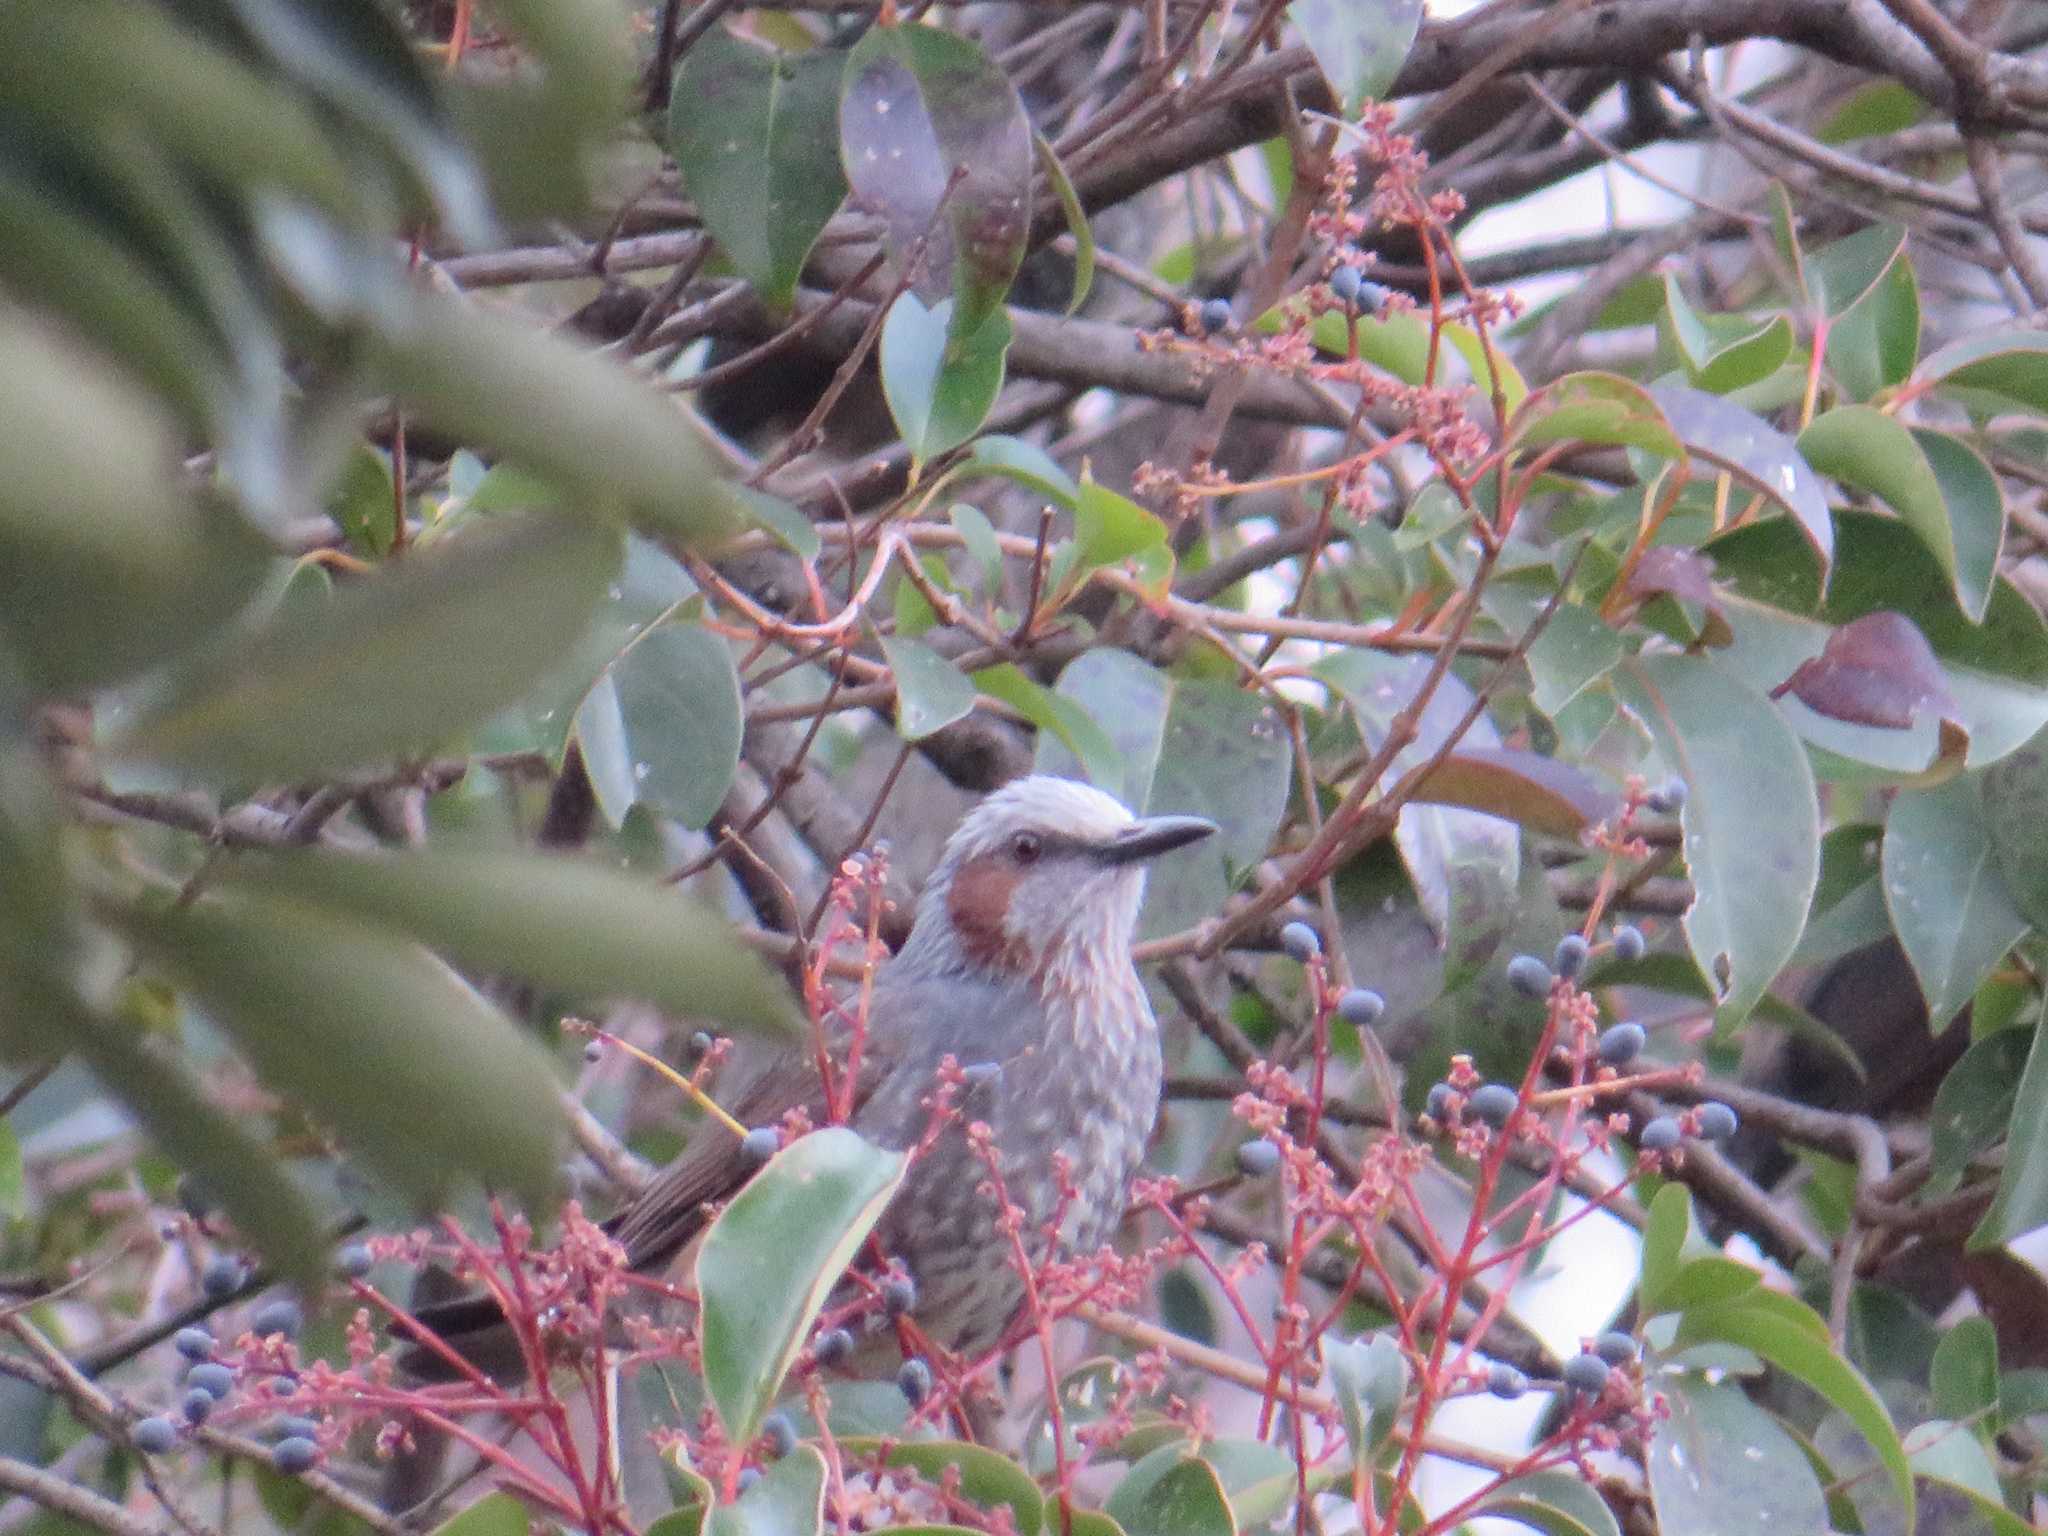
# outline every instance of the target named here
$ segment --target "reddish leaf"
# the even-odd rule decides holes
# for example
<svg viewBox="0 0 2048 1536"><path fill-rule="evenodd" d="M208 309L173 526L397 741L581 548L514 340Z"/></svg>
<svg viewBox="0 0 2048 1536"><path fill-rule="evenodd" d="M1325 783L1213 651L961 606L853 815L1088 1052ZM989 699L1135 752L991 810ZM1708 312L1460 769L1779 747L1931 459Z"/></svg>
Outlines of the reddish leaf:
<svg viewBox="0 0 2048 1536"><path fill-rule="evenodd" d="M1645 552L1628 578L1627 591L1641 598L1664 594L1705 607L1711 611L1719 611L1718 595L1712 585L1713 565L1712 560L1694 550L1674 547L1657 547Z"/></svg>
<svg viewBox="0 0 2048 1536"><path fill-rule="evenodd" d="M1606 818L1617 806L1616 797L1583 772L1553 758L1513 749L1464 748L1445 759L1419 786L1415 798L1424 803L1454 805L1511 820L1534 831L1572 838Z"/></svg>
<svg viewBox="0 0 2048 1536"><path fill-rule="evenodd" d="M1789 692L1818 714L1849 723L1892 729L1909 729L1922 706L1938 706L1946 719L1956 709L1930 645L1910 619L1896 612L1879 610L1833 631L1819 656L1803 662L1789 678L1771 691L1774 699Z"/></svg>

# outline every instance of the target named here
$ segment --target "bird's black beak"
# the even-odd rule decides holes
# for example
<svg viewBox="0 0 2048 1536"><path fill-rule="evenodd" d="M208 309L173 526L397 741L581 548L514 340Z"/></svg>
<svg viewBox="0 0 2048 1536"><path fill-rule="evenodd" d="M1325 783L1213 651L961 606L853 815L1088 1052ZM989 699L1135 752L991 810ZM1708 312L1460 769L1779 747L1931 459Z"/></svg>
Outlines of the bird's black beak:
<svg viewBox="0 0 2048 1536"><path fill-rule="evenodd" d="M1121 865L1144 861L1206 838L1219 830L1215 823L1200 817L1167 815L1143 819L1122 830L1096 850L1097 858L1106 864Z"/></svg>

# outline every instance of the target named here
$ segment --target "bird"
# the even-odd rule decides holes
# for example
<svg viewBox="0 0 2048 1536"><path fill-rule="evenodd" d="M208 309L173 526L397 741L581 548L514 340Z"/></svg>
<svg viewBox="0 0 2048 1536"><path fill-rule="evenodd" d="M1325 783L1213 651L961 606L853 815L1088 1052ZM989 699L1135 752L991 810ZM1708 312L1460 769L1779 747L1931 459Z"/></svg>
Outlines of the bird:
<svg viewBox="0 0 2048 1536"><path fill-rule="evenodd" d="M875 970L848 1125L872 1142L899 1152L917 1145L932 1124L932 1102L948 1057L964 1071L959 1111L913 1161L873 1231L882 1251L908 1271L914 1293L913 1321L932 1344L968 1356L999 1343L1025 1294L985 1166L968 1142L967 1125L985 1123L1004 1191L1022 1213L1020 1236L1034 1265L1054 1253L1093 1253L1115 1228L1156 1120L1164 1077L1157 1023L1130 953L1150 862L1216 833L1217 824L1196 815L1136 816L1111 794L1081 782L1040 773L1013 781L985 797L957 826L921 892L904 946ZM658 1273L689 1248L717 1209L759 1169L742 1136L712 1120L605 1225L632 1270ZM826 1119L826 1097L810 1052L783 1050L745 1074L724 1106L739 1126L774 1126L800 1107L815 1125ZM495 1309L474 1300L421 1309L419 1319L447 1338L496 1319ZM1065 1153L1073 1192L1063 1211L1054 1154Z"/></svg>

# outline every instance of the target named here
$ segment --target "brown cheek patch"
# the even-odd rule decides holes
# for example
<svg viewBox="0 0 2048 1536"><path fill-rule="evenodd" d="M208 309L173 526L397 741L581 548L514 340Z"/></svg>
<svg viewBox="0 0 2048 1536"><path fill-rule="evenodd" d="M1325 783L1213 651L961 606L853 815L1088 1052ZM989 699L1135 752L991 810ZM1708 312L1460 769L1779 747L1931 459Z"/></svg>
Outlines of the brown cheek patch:
<svg viewBox="0 0 2048 1536"><path fill-rule="evenodd" d="M980 966L994 969L1013 959L1014 945L1004 926L1018 873L995 858L970 860L954 876L947 895L948 912L967 957Z"/></svg>

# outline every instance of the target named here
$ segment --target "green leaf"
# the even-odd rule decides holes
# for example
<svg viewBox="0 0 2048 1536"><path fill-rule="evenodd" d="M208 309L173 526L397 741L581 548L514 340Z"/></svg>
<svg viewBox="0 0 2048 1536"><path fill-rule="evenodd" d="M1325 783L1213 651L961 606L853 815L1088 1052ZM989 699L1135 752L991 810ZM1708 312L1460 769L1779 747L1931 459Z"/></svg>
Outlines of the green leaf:
<svg viewBox="0 0 2048 1536"><path fill-rule="evenodd" d="M1554 718L1584 690L1605 675L1622 657L1625 649L1620 635L1594 612L1576 603L1560 603L1542 632L1524 656L1532 679L1532 700L1540 711Z"/></svg>
<svg viewBox="0 0 2048 1536"><path fill-rule="evenodd" d="M2037 1536L2038 1527L2007 1510L1998 1473L1983 1445L1966 1426L1935 1418L1916 1426L1904 1437L1916 1474L1941 1490L1961 1496L1977 1516L1987 1522L1995 1536Z"/></svg>
<svg viewBox="0 0 2048 1536"><path fill-rule="evenodd" d="M2048 335L2003 327L1996 331L1951 342L1926 358L1916 372L1920 381L1993 394L2038 415L2048 415Z"/></svg>
<svg viewBox="0 0 2048 1536"><path fill-rule="evenodd" d="M492 713L533 682L586 623L620 563L618 533L549 517L478 524L348 587L320 611L300 609L216 649L191 669L115 743L125 753L258 780L313 779L384 758L421 755Z"/></svg>
<svg viewBox="0 0 2048 1536"><path fill-rule="evenodd" d="M1816 132L1816 137L1830 146L1896 132L1920 122L1929 110L1926 102L1897 80L1879 79L1851 90Z"/></svg>
<svg viewBox="0 0 2048 1536"><path fill-rule="evenodd" d="M1727 395L1768 379L1786 364L1792 353L1794 342L1792 327L1786 318L1779 315L1766 324L1720 347L1712 353L1698 371L1695 381L1700 388L1715 395Z"/></svg>
<svg viewBox="0 0 2048 1536"><path fill-rule="evenodd" d="M1216 1469L1201 1457L1188 1454L1183 1443L1159 1447L1134 1466L1106 1501L1105 1510L1129 1536L1236 1536L1236 1520Z"/></svg>
<svg viewBox="0 0 2048 1536"><path fill-rule="evenodd" d="M488 1494L465 1507L435 1527L430 1536L527 1536L528 1518L525 1506L511 1494L502 1491Z"/></svg>
<svg viewBox="0 0 2048 1536"><path fill-rule="evenodd" d="M1690 790L1681 813L1684 853L1696 895L1683 920L1689 948L1717 992L1716 1029L1724 1034L1746 1017L1795 949L1818 877L1820 826L1816 790L1804 750L1779 712L1717 661L1694 657L1648 656L1626 663L1614 673L1620 698L1647 727L1663 758L1682 774Z"/></svg>
<svg viewBox="0 0 2048 1536"><path fill-rule="evenodd" d="M2048 1027L2037 1027L2016 1092L1998 1191L1990 1209L1969 1239L1970 1250L1981 1251L2048 1224L2048 1043Z"/></svg>
<svg viewBox="0 0 2048 1536"><path fill-rule="evenodd" d="M1983 810L1989 836L2006 889L2016 907L2035 928L2048 932L2048 840L2041 837L2041 829L2048 826L2048 728L2044 728L2018 749L1988 769L1982 778Z"/></svg>
<svg viewBox="0 0 2048 1536"><path fill-rule="evenodd" d="M1079 499L1079 485L1042 448L1016 437L998 434L976 440L962 468L964 474L990 474L1009 479L1071 511Z"/></svg>
<svg viewBox="0 0 2048 1536"><path fill-rule="evenodd" d="M1866 401L1909 378L1917 361L1921 327L1921 310L1916 278L1910 258L1902 250L1873 287L1835 320L1828 333L1825 359L1837 383L1851 399Z"/></svg>
<svg viewBox="0 0 2048 1536"><path fill-rule="evenodd" d="M1688 454L1703 459L1786 511L1819 558L1823 590L1832 571L1835 538L1834 527L1822 485L1799 453L1793 441L1741 406L1707 393L1676 384L1653 385L1649 391Z"/></svg>
<svg viewBox="0 0 2048 1536"><path fill-rule="evenodd" d="M1679 1378L1662 1384L1670 1415L1657 1423L1644 1463L1661 1536L1715 1536L1738 1529L1825 1536L1830 1529L1825 1498L1815 1472L1795 1440L1770 1415L1752 1403L1739 1387Z"/></svg>
<svg viewBox="0 0 2048 1536"><path fill-rule="evenodd" d="M1792 1298L1761 1289L1733 1304L1690 1311L1684 1315L1677 1341L1684 1344L1712 1338L1747 1348L1819 1393L1860 1431L1890 1473L1894 1489L1905 1506L1906 1527L1911 1529L1914 1503L1912 1472L1890 1416L1871 1386L1830 1347L1825 1323Z"/></svg>
<svg viewBox="0 0 2048 1536"><path fill-rule="evenodd" d="M822 1453L814 1447L805 1445L769 1465L760 1479L731 1503L712 1508L704 1536L817 1536L823 1525L824 1499L828 1470Z"/></svg>
<svg viewBox="0 0 2048 1536"><path fill-rule="evenodd" d="M899 1185L907 1161L902 1154L879 1149L843 1127L825 1127L787 1146L728 1204L705 1235L696 1259L704 1381L732 1444L751 1440L829 1293Z"/></svg>
<svg viewBox="0 0 2048 1536"><path fill-rule="evenodd" d="M799 558L808 562L815 559L822 550L822 540L815 524L794 506L768 494L745 487L738 487L735 494L741 513L770 532Z"/></svg>
<svg viewBox="0 0 2048 1536"><path fill-rule="evenodd" d="M1149 936L1175 931L1219 910L1227 895L1264 854L1287 806L1292 758L1285 732L1270 702L1231 683L1162 672L1124 651L1101 646L1078 657L1061 673L1056 696L1079 707L1103 731L1119 770L1111 779L1094 781L1140 815L1187 814L1208 817L1221 829L1218 835L1159 859L1152 864L1141 931ZM1092 775L1095 767L1053 733L1039 735L1036 770L1065 776Z"/></svg>
<svg viewBox="0 0 2048 1536"><path fill-rule="evenodd" d="M972 674L977 691L1018 711L1043 733L1049 733L1082 764L1088 781L1101 786L1121 785L1124 778L1124 766L1120 750L1089 712L1071 699L1043 688L1011 663L1003 663Z"/></svg>
<svg viewBox="0 0 2048 1536"><path fill-rule="evenodd" d="M980 428L1001 389L1012 328L1006 311L997 307L974 330L955 340L952 335L953 300L948 297L927 310L914 293L906 291L897 298L884 322L880 343L880 365L884 392L891 414L915 461L923 463L964 443Z"/></svg>
<svg viewBox="0 0 2048 1536"><path fill-rule="evenodd" d="M883 636L879 642L897 689L897 730L906 742L919 740L973 712L976 686L945 658L918 640Z"/></svg>
<svg viewBox="0 0 2048 1536"><path fill-rule="evenodd" d="M395 536L398 513L390 464L385 455L363 441L353 444L338 477L330 489L326 501L327 512L360 554L380 559L389 551Z"/></svg>
<svg viewBox="0 0 2048 1536"><path fill-rule="evenodd" d="M1342 116L1356 118L1365 100L1381 98L1397 77L1418 32L1423 10L1422 0L1292 0L1287 15L1299 31L1338 102Z"/></svg>
<svg viewBox="0 0 2048 1536"><path fill-rule="evenodd" d="M622 506L643 532L695 548L713 548L738 533L744 525L715 462L678 409L621 367L528 324L436 297L381 302L375 309L386 377L423 420L464 441L489 445L573 495L564 506L591 516Z"/></svg>
<svg viewBox="0 0 2048 1536"><path fill-rule="evenodd" d="M1614 373L1583 372L1567 375L1531 393L1508 423L1507 442L1522 447L1575 442L1635 447L1675 460L1685 451L1653 393Z"/></svg>
<svg viewBox="0 0 2048 1536"><path fill-rule="evenodd" d="M1041 135L1034 132L1033 140L1039 163L1055 195L1076 246L1074 283L1065 313L1070 316L1078 312L1091 292L1096 269L1097 247L1085 210L1053 146Z"/></svg>
<svg viewBox="0 0 2048 1536"><path fill-rule="evenodd" d="M1928 1006L1930 1034L1938 1034L1971 999L1980 983L2028 929L2000 874L1980 776L1970 774L1931 789L1900 791L1889 812L1882 852L1882 871L1887 907Z"/></svg>
<svg viewBox="0 0 2048 1536"><path fill-rule="evenodd" d="M1035 1536L1042 1526L1045 1502L1029 1473L1009 1457L970 1442L946 1440L919 1440L892 1444L880 1438L849 1437L840 1439L841 1450L850 1458L865 1461L887 1446L886 1466L912 1468L933 1483L939 1483L950 1469L959 1469L959 1494L986 1508L1008 1507L1018 1536Z"/></svg>
<svg viewBox="0 0 2048 1536"><path fill-rule="evenodd" d="M1912 432L1941 486L1949 535L1949 551L1942 564L1952 572L1958 603L1973 622L1983 622L2002 552L2006 522L2005 497L1999 480L1978 450L1953 435L1918 427Z"/></svg>
<svg viewBox="0 0 2048 1536"><path fill-rule="evenodd" d="M1695 1308L1723 1305L1746 1297L1760 1286L1762 1275L1756 1268L1709 1251L1684 1262L1659 1295L1658 1306L1665 1311L1684 1311Z"/></svg>
<svg viewBox="0 0 2048 1536"><path fill-rule="evenodd" d="M1883 223L1868 226L1805 256L1804 277L1813 303L1830 319L1842 315L1872 292L1905 250L1906 232L1901 224Z"/></svg>
<svg viewBox="0 0 2048 1536"><path fill-rule="evenodd" d="M1084 471L1074 510L1076 553L1072 568L1077 577L1099 567L1120 564L1128 560L1142 561L1145 569L1156 572L1161 591L1171 580L1173 559L1167 527L1158 517L1123 495L1098 484Z"/></svg>
<svg viewBox="0 0 2048 1536"><path fill-rule="evenodd" d="M981 333L1003 301L1026 248L1031 208L1032 130L1014 85L974 42L961 34L921 25L877 25L864 34L849 56L839 118L841 152L856 204L885 218L888 249L900 264L923 244L924 260L912 277L913 291L928 305L950 296L959 306L955 333L963 338Z"/></svg>
<svg viewBox="0 0 2048 1536"><path fill-rule="evenodd" d="M1485 1495L1470 1511L1473 1516L1486 1515L1512 1520L1552 1536L1622 1536L1612 1510L1593 1488L1573 1473L1545 1470L1507 1481Z"/></svg>
<svg viewBox="0 0 2048 1536"><path fill-rule="evenodd" d="M1326 1376L1342 1412L1354 1464L1366 1465L1394 1430L1408 1382L1408 1365L1396 1341L1382 1333L1367 1339L1350 1342L1326 1335L1321 1345Z"/></svg>
<svg viewBox="0 0 2048 1536"><path fill-rule="evenodd" d="M448 954L477 972L514 974L594 1000L639 997L681 1016L709 1016L738 1028L788 1035L797 1032L799 1016L783 983L752 953L734 942L729 923L697 902L596 862L517 851L435 850L364 854L310 849L242 860L226 876L227 881L342 913L367 925L394 929Z"/></svg>
<svg viewBox="0 0 2048 1536"><path fill-rule="evenodd" d="M772 311L786 311L812 246L848 190L837 149L837 111L846 54L824 47L794 54L770 53L714 26L691 47L674 79L668 121L669 147L707 230Z"/></svg>
<svg viewBox="0 0 2048 1536"><path fill-rule="evenodd" d="M1995 1409L2000 1399L1996 1328L1987 1317L1973 1316L1960 1319L1943 1333L1934 1351L1930 1378L1934 1409L1942 1418L1973 1421Z"/></svg>
<svg viewBox="0 0 2048 1536"><path fill-rule="evenodd" d="M181 907L134 908L107 913L150 958L190 991L264 1080L337 1129L356 1154L422 1203L445 1202L454 1178L465 1173L540 1205L554 1192L566 1122L546 1053L445 965L401 938L274 898L258 902L224 896Z"/></svg>
<svg viewBox="0 0 2048 1536"><path fill-rule="evenodd" d="M1822 649L1833 630L1875 612L1904 614L1928 641L1941 665L1957 721L1969 735L1968 764L1974 768L2000 759L2048 723L2048 628L2026 599L2004 579L1994 581L1982 625L1972 623L1955 602L1950 581L1922 542L1898 518L1844 510L1836 516L1839 544L1837 571L1825 604L1821 605L1812 553L1782 520L1761 520L1714 539L1703 548L1714 563L1734 641L1717 658L1763 691L1775 687ZM1907 730L1878 729L1832 721L1797 707L1785 712L1800 736L1827 755L1889 774L1918 775L1940 754L1935 720L1923 717ZM1822 762L1832 777L1849 770Z"/></svg>
<svg viewBox="0 0 2048 1536"><path fill-rule="evenodd" d="M1696 1232L1692 1214L1690 1194L1681 1184L1667 1183L1659 1189L1650 1206L1639 1257L1638 1300L1644 1315L1652 1317L1667 1309L1663 1300L1679 1271L1685 1249L1691 1244L1705 1245Z"/></svg>
<svg viewBox="0 0 2048 1536"><path fill-rule="evenodd" d="M668 621L644 631L600 677L576 712L574 729L600 810L616 829L636 804L695 828L702 828L718 812L738 768L743 727L743 707L736 669L726 641L699 625Z"/></svg>
<svg viewBox="0 0 2048 1536"><path fill-rule="evenodd" d="M979 509L964 503L956 503L949 509L949 520L961 539L964 548L980 569L984 594L993 597L1001 592L1003 557L993 525Z"/></svg>
<svg viewBox="0 0 2048 1536"><path fill-rule="evenodd" d="M1509 932L1518 908L1516 892L1523 854L1519 828L1498 816L1439 805L1410 803L1402 808L1395 825L1395 843L1425 915L1445 945L1445 989L1454 989L1482 969ZM1396 717L1410 704L1431 670L1427 657L1397 657L1353 648L1324 657L1312 671L1342 696L1366 744L1375 749L1385 741ZM1474 694L1453 673L1441 679L1417 722L1415 738L1393 759L1385 784L1391 785L1430 759L1470 710ZM1464 751L1493 752L1501 748L1498 729L1482 714L1466 730L1461 740Z"/></svg>

